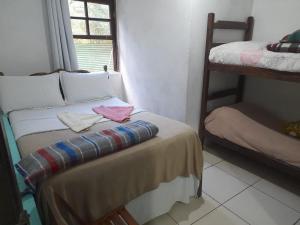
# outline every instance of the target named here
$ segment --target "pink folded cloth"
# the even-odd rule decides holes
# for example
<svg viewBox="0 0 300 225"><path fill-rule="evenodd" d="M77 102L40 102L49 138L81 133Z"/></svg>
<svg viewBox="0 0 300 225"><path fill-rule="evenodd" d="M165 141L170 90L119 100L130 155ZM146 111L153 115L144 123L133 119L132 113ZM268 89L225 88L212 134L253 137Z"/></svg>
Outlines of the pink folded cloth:
<svg viewBox="0 0 300 225"><path fill-rule="evenodd" d="M103 115L105 118L113 120L113 121L121 123L130 119L130 115L134 109L134 107L133 106L123 107L112 107L101 106L93 108L93 110L95 113Z"/></svg>

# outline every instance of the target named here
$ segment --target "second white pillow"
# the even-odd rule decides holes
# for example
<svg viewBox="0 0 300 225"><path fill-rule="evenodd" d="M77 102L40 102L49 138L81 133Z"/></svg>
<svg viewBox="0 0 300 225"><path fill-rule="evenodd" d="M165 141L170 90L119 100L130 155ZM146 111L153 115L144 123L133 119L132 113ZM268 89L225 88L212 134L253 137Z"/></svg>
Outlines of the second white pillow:
<svg viewBox="0 0 300 225"><path fill-rule="evenodd" d="M99 99L106 97L115 95L113 85L111 79L108 78L108 74L103 72L101 73L77 73L61 72L61 83L66 103L71 104L92 100Z"/></svg>

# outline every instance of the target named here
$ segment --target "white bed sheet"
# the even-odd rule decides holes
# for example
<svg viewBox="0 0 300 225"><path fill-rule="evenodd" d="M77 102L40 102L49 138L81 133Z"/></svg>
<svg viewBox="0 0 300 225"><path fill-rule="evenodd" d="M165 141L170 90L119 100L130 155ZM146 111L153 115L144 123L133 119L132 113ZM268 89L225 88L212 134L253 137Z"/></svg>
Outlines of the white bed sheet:
<svg viewBox="0 0 300 225"><path fill-rule="evenodd" d="M275 70L291 72L300 72L300 54L294 53L279 53L268 51L265 47L269 44L265 42L259 42L249 41L247 42L234 42L222 45L211 49L209 58L210 62L224 64L250 66Z"/></svg>
<svg viewBox="0 0 300 225"><path fill-rule="evenodd" d="M57 130L70 129L65 125L56 117L59 112L73 112L83 114L96 114L91 108L102 105L105 106L129 106L129 104L122 101L119 98L113 97L105 100L98 100L81 103L59 107L48 108L34 109L14 111L9 114L9 118L11 126L13 130L16 140L23 136L35 133ZM132 113L132 115L138 113L144 110L139 109L135 109ZM109 120L104 118L98 123L104 122Z"/></svg>

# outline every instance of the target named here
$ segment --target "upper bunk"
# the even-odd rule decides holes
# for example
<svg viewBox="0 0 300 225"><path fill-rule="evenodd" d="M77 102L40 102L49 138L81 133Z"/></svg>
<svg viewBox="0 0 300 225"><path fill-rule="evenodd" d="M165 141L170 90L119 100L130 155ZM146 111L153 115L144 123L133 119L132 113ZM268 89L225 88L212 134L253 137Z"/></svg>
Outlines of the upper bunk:
<svg viewBox="0 0 300 225"><path fill-rule="evenodd" d="M210 71L220 71L249 76L253 76L277 80L293 82L300 82L300 54L292 53L277 53L268 51L266 48L267 43L249 42L252 38L253 33L254 21L254 17L249 17L246 22L226 21L215 21L215 13L210 13L208 17L207 38L206 48L205 65L206 69ZM227 43L215 43L213 40L214 30L238 30L245 31L244 42L238 42L226 44Z"/></svg>

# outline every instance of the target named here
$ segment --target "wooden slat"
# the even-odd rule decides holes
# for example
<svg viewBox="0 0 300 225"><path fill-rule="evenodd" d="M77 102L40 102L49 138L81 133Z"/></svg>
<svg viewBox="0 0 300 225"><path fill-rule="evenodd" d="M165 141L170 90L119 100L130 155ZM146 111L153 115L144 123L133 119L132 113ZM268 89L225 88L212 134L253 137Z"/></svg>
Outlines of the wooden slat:
<svg viewBox="0 0 300 225"><path fill-rule="evenodd" d="M247 66L232 65L224 64L213 63L209 63L209 70L213 71L230 72L237 74L240 74L250 76L260 77L270 79L279 80L283 81L296 82L300 83L300 72L297 73L280 71L273 70Z"/></svg>
<svg viewBox="0 0 300 225"><path fill-rule="evenodd" d="M105 225L109 224L111 225L110 221L111 221L116 225L139 225L123 206L120 208L115 210L109 213L102 218L95 222L95 223L89 225ZM125 224L124 222L125 220Z"/></svg>
<svg viewBox="0 0 300 225"><path fill-rule="evenodd" d="M73 35L73 38L76 39L92 39L107 40L113 40L113 36L111 35Z"/></svg>
<svg viewBox="0 0 300 225"><path fill-rule="evenodd" d="M216 47L222 45L227 43L212 43L212 47Z"/></svg>
<svg viewBox="0 0 300 225"><path fill-rule="evenodd" d="M71 16L71 19L88 20L86 19L88 18L89 21L93 21L106 22L111 22L111 19L97 18L88 17L83 17Z"/></svg>
<svg viewBox="0 0 300 225"><path fill-rule="evenodd" d="M224 29L241 30L247 30L248 26L248 24L244 22L227 21L216 21L218 22L214 23L214 29Z"/></svg>
<svg viewBox="0 0 300 225"><path fill-rule="evenodd" d="M119 214L124 218L126 222L130 225L132 224L133 225L137 225L137 223L134 219L128 212L127 210L122 210L118 212L120 213Z"/></svg>
<svg viewBox="0 0 300 225"><path fill-rule="evenodd" d="M233 89L230 89L219 91L213 93L208 96L208 100L215 100L220 98L224 98L229 96L236 95L238 91L236 88L231 88Z"/></svg>
<svg viewBox="0 0 300 225"><path fill-rule="evenodd" d="M86 2L84 1L95 3L103 4L110 5L111 4L111 0L77 0L75 1L79 1Z"/></svg>

